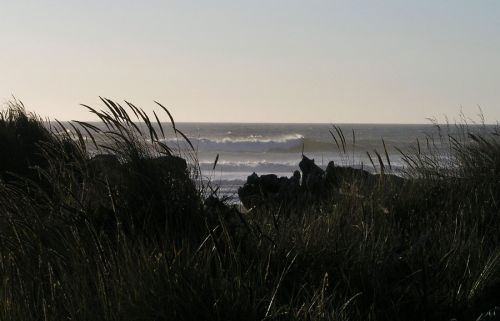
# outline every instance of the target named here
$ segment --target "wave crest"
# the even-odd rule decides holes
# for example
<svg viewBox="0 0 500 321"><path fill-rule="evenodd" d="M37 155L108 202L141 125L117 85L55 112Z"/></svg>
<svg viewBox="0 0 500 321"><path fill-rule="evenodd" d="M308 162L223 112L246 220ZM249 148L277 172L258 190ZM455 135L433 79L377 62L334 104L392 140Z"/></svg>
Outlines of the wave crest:
<svg viewBox="0 0 500 321"><path fill-rule="evenodd" d="M251 135L243 137L199 137L190 138L191 142L201 151L234 152L256 152L279 151L290 151L298 146L302 146L304 136L300 134L291 134L285 135L267 137L260 135ZM176 141L176 138L170 138L165 140L167 143Z"/></svg>

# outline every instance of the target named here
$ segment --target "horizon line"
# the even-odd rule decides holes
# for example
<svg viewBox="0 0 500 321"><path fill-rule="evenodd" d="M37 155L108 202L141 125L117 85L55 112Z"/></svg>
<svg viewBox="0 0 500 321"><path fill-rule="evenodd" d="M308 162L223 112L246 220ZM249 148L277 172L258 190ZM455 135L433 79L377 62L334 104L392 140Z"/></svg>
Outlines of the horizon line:
<svg viewBox="0 0 500 321"><path fill-rule="evenodd" d="M455 122L443 123L445 122L431 123L433 122L423 123L417 123L403 122L399 123L391 122L386 123L382 122L251 122L229 121L175 121L176 124L228 124L263 125L332 125L421 125L419 126L427 125L431 126L440 125L459 125L464 123ZM472 122L465 124L474 126L481 125L492 126L496 126L500 125L499 121L492 123L482 123ZM83 120L83 122L94 123L100 123L100 120ZM82 122L82 120L73 119L71 120L58 120L65 122L71 122L78 121ZM55 121L59 119L46 119L43 121ZM137 120L133 123L144 123L144 121ZM170 123L170 120L164 120L166 121L161 121L161 123Z"/></svg>

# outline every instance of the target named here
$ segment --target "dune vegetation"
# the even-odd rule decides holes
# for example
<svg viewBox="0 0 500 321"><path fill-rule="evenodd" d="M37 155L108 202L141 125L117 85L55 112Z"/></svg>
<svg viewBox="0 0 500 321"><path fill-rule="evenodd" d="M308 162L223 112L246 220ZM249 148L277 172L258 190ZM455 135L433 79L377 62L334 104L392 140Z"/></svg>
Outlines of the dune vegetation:
<svg viewBox="0 0 500 321"><path fill-rule="evenodd" d="M257 206L245 212L219 198L216 187L202 180L196 161L196 148L176 125L168 110L158 104L158 110L172 121L166 129L156 113L149 115L131 103L121 104L103 98L104 110L86 107L102 121L99 125L80 122L46 124L17 101L10 103L0 116L0 320L418 320L490 320L486 314L500 304L500 130L490 127L472 131L465 123L452 135L443 127L438 138L447 142L445 154L428 142L403 155L406 164L403 181L396 185L380 169L389 166L381 153L375 159L379 161L377 181L367 189L355 176L342 180L337 188L323 191L320 198L310 195L301 200L302 207L293 211L286 202L270 206ZM168 130L178 137L178 144L166 145L163 138Z"/></svg>

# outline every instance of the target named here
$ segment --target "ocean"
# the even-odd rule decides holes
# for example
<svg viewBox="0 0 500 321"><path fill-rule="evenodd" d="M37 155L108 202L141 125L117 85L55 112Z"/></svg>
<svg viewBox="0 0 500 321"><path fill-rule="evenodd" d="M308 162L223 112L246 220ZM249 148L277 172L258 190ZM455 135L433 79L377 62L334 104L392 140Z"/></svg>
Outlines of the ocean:
<svg viewBox="0 0 500 321"><path fill-rule="evenodd" d="M439 134L437 128L433 124L417 125L369 124L347 124L337 125L338 132L331 124L282 124L216 123L178 123L177 127L182 130L191 141L197 152L197 157L204 180L209 180L215 185L219 186L223 194L233 195L239 186L245 183L246 177L254 172L258 174L275 174L279 176L291 176L298 167L302 154L314 159L317 165L325 168L330 160L337 165L358 167L373 172L377 170L372 164L370 155L377 168L378 160L375 151L380 154L387 166L386 150L393 172L398 173L405 167L400 152L409 152L419 144L426 145L431 139L435 145L440 143L436 138ZM170 137L166 142L173 143L174 138ZM218 160L214 170L214 163L218 154Z"/></svg>
<svg viewBox="0 0 500 321"><path fill-rule="evenodd" d="M247 177L253 173L261 174L273 174L290 177L296 169L300 169L298 165L303 155L313 159L318 166L325 168L330 161L340 166L350 166L364 169L370 172L380 172L379 160L384 163L385 171L398 175L404 172L406 166L401 153L425 155L431 148L447 163L448 135L463 139L459 137L468 131L499 130L496 125L468 125L466 130L459 125L409 124L342 124L334 126L330 124L240 123L175 123L193 145L193 152L182 136L174 132L170 123L163 123L165 137L159 140L181 154L192 165L198 168L203 182L210 182L210 186L218 186L219 194L236 200L237 189L245 183ZM149 131L143 123L137 123L144 135L144 140L149 141ZM91 123L95 126L105 129L103 123ZM98 152L89 148L90 153ZM91 147L90 140L84 137Z"/></svg>

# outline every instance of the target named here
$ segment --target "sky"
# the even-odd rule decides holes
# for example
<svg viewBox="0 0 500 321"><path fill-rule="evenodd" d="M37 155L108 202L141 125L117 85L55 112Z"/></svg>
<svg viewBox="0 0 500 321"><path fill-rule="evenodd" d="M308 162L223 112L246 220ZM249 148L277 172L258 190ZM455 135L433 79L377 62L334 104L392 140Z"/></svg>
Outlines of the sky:
<svg viewBox="0 0 500 321"><path fill-rule="evenodd" d="M14 96L24 102L26 108L42 116L64 120L94 120L80 104L102 107L99 95L119 101L127 100L149 111L153 110L155 99L168 107L177 121L230 122L405 123L427 123L427 117L456 117L462 111L474 119L481 107L488 122L500 121L500 1L496 0L384 0L321 1L317 0L180 1L42 0L1 0L0 5L0 103L4 104Z"/></svg>

